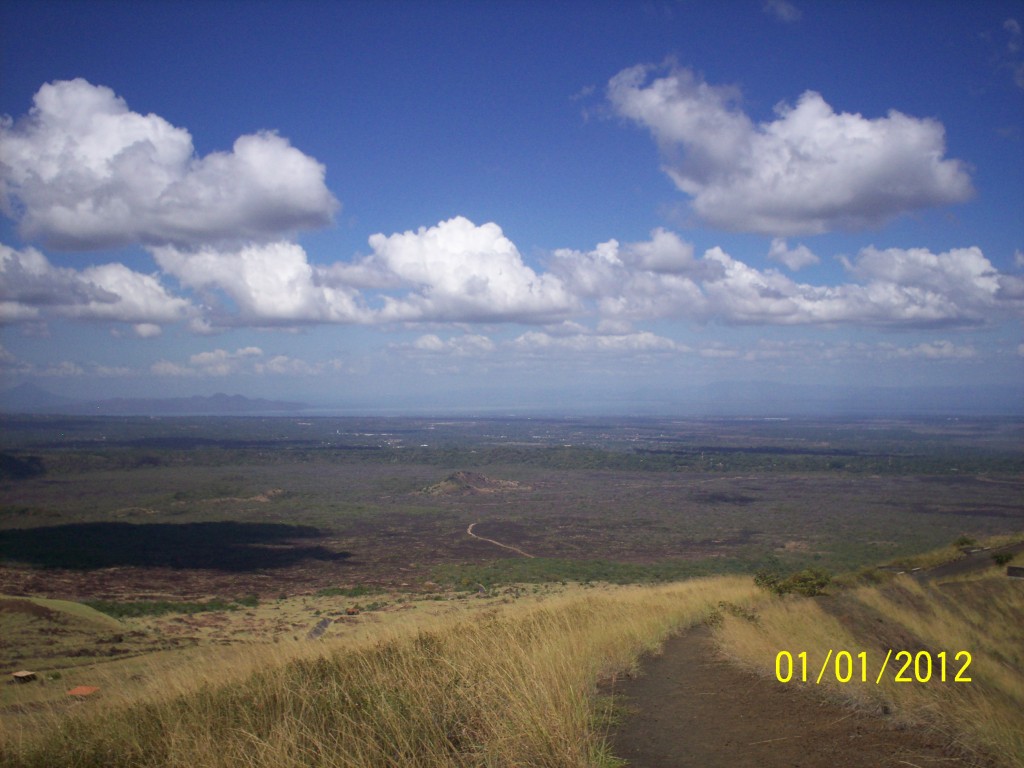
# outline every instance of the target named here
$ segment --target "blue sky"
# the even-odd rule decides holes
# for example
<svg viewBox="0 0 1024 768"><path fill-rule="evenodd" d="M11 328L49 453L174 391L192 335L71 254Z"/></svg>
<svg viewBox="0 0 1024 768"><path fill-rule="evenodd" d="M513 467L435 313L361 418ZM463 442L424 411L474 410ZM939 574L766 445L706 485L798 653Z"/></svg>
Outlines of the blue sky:
<svg viewBox="0 0 1024 768"><path fill-rule="evenodd" d="M168 396L223 391L345 408L415 409L514 408L685 412L692 399L712 392L832 391L837 387L958 387L984 399L988 387L1017 388L1024 379L1024 2L757 2L644 3L8 2L0 6L0 291L0 368L5 386L28 383L68 396Z"/></svg>

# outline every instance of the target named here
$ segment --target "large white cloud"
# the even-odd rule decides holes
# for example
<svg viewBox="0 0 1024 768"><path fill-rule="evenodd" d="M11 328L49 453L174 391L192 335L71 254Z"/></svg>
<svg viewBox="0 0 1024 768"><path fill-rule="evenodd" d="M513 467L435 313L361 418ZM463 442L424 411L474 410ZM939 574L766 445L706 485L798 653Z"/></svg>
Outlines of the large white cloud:
<svg viewBox="0 0 1024 768"><path fill-rule="evenodd" d="M325 167L272 132L239 136L230 152L216 152L203 157L196 156L189 132L156 115L134 113L111 89L77 79L46 84L37 91L31 111L16 122L7 117L0 121L0 208L18 222L23 236L57 249L84 250L135 243L193 245L212 241L279 238L283 233L328 224L338 204L324 184Z"/></svg>
<svg viewBox="0 0 1024 768"><path fill-rule="evenodd" d="M667 233L656 231L649 242L622 246L613 239L588 252L566 249L555 251L551 270L600 318L639 321L668 317L687 318L701 322L716 321L732 324L906 326L966 326L982 324L1024 311L1024 295L1014 276L999 273L978 247L955 249L937 255L925 249L864 249L856 258L842 260L853 281L828 286L799 282L774 269L761 270L715 247L689 262L685 271L668 273L647 268L634 256L667 241ZM781 241L773 247L779 259L795 253L798 260L807 260L809 253L791 252Z"/></svg>
<svg viewBox="0 0 1024 768"><path fill-rule="evenodd" d="M944 127L936 120L914 118L891 109L886 117L871 119L855 113L836 113L818 92L806 91L794 106L779 104L774 121L755 123L739 107L736 89L709 85L685 68L673 67L652 79L653 67L636 65L617 74L608 84L608 97L616 112L649 129L663 150L666 171L680 190L691 196L693 209L706 222L726 229L786 236L875 226L905 212L967 200L973 191L965 164L945 157Z"/></svg>
<svg viewBox="0 0 1024 768"><path fill-rule="evenodd" d="M638 320L670 316L697 316L702 313L705 300L701 287L701 281L717 279L724 274L721 265L705 258L694 258L692 245L684 242L676 234L660 229L653 230L650 240L622 245L616 239L599 244L590 252L582 252L570 249L558 249L553 255L551 270L579 297L590 300L600 317L624 320Z"/></svg>
<svg viewBox="0 0 1024 768"><path fill-rule="evenodd" d="M978 248L957 249L938 254L922 249L865 249L853 260L844 261L848 271L861 281L828 286L818 286L797 282L773 270L761 271L735 259L717 248L709 250L705 258L721 263L725 271L724 278L703 284L707 316L735 323L804 324L841 324L875 326L966 326L982 324L1006 313L1021 313L1024 302L1000 298L1001 282L999 274Z"/></svg>
<svg viewBox="0 0 1024 768"><path fill-rule="evenodd" d="M149 249L162 270L194 295L174 296L157 275L144 275L116 262L78 270L55 267L33 247L20 252L0 245L0 317L9 322L46 320L49 316L133 323L137 336L154 336L165 323L188 320L194 332L232 326L289 326L318 323L381 325L408 323L510 323L546 325L551 338L584 334L581 323L596 322L599 334L622 341L640 323L666 318L730 324L920 327L980 326L1024 315L1024 277L999 272L977 246L934 253L926 249L864 249L853 258L841 258L849 279L824 285L798 281L779 270L758 268L714 246L699 256L677 234L657 228L646 241L621 244L612 239L587 252L563 248L549 255L547 271L530 268L496 224L476 225L461 217L415 231L370 237L373 253L354 261L315 266L299 244L283 242L191 249L163 246ZM808 251L776 240L768 256L796 267L817 258ZM428 334L416 348L421 352L452 352L455 348Z"/></svg>
<svg viewBox="0 0 1024 768"><path fill-rule="evenodd" d="M105 320L135 324L137 334L143 337L157 335L157 325L185 320L194 314L195 309L187 299L171 295L156 276L139 273L119 263L102 264L78 270L53 266L40 251L30 248L18 251L0 243L0 321L15 321L44 319L49 316L90 320Z"/></svg>
<svg viewBox="0 0 1024 768"><path fill-rule="evenodd" d="M508 321L537 322L563 315L576 307L576 300L555 275L537 273L524 262L517 248L494 222L478 226L463 217L456 217L432 227L388 235L376 234L368 238L373 253L353 265L338 264L324 272L335 280L349 285L358 284L399 290L398 295L382 294L383 306L377 311L376 319L383 322L428 321Z"/></svg>
<svg viewBox="0 0 1024 768"><path fill-rule="evenodd" d="M260 324L327 322L357 322L369 320L368 314L360 305L356 290L323 284L302 247L291 242L275 242L264 244L253 244L232 251L209 247L188 251L168 246L152 248L152 253L160 267L184 285L204 293L211 302L216 302L216 291L222 292L234 302L241 321Z"/></svg>

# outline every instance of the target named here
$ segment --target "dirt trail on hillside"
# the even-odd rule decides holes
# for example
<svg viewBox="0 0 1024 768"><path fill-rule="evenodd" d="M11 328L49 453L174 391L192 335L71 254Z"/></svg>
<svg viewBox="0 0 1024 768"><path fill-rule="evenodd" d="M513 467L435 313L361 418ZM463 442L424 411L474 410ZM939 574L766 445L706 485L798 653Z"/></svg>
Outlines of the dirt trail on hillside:
<svg viewBox="0 0 1024 768"><path fill-rule="evenodd" d="M617 702L627 713L609 738L614 756L626 759L630 768L910 768L962 768L971 764L946 753L941 737L910 728L900 728L891 717L855 711L825 700L820 691L801 689L756 676L722 660L716 652L709 629L701 627L669 639L662 654L644 661L640 675L616 681L613 691Z"/></svg>
<svg viewBox="0 0 1024 768"><path fill-rule="evenodd" d="M472 531L477 522L468 526L466 533L470 536L474 538L497 546L514 552L528 558L535 558L535 556L513 546L504 544L492 539L480 536Z"/></svg>

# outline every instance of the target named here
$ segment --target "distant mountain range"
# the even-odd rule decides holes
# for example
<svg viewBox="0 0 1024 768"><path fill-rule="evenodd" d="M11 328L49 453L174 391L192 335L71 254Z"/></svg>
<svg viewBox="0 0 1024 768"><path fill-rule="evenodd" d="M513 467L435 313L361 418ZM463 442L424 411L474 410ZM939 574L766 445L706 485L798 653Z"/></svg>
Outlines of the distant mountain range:
<svg viewBox="0 0 1024 768"><path fill-rule="evenodd" d="M221 415L301 411L308 407L305 403L271 400L218 393L211 396L197 396L174 398L116 398L86 401L62 397L27 384L23 384L0 393L0 412L77 415Z"/></svg>
<svg viewBox="0 0 1024 768"><path fill-rule="evenodd" d="M611 399L592 398L584 402L568 393L553 399L552 404L537 403L523 404L504 399L509 393L482 398L474 407L460 407L459 413L505 413L512 404L519 415L540 414L548 416L585 415L677 415L700 417L871 417L1024 416L1024 386L979 385L975 387L934 386L922 387L823 386L759 382L721 382L706 386L649 391ZM333 409L329 406L223 394L170 398L116 398L86 401L63 397L25 383L0 393L0 412L63 415L159 416L192 415L275 414L305 412L309 415L381 413L381 403L370 402ZM385 411L391 415L451 413L451 400L425 405L410 399L391 398Z"/></svg>

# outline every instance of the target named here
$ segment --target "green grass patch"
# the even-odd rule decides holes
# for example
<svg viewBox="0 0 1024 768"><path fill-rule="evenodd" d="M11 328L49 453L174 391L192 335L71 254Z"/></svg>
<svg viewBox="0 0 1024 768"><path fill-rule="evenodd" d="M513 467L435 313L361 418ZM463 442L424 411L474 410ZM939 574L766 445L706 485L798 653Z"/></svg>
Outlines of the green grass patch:
<svg viewBox="0 0 1024 768"><path fill-rule="evenodd" d="M712 558L701 560L667 560L651 563L629 563L598 559L590 560L575 560L556 558L533 558L511 559L497 560L482 564L449 564L438 566L434 571L434 580L455 589L473 590L483 586L487 588L508 584L563 582L602 582L614 584L645 584L678 581L699 576L746 572L751 569L748 562L735 558Z"/></svg>
<svg viewBox="0 0 1024 768"><path fill-rule="evenodd" d="M31 598L0 596L0 600L6 601L10 604L17 605L16 601L35 605L56 613L65 615L106 628L119 626L116 621L111 621L111 615L98 611L93 607L83 603L61 600L35 597Z"/></svg>

